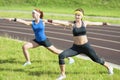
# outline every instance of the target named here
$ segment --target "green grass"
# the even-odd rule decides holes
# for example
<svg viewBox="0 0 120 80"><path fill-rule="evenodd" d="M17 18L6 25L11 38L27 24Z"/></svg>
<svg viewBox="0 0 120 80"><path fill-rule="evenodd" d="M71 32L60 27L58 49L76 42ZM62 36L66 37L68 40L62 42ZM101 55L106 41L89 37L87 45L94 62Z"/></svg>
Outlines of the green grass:
<svg viewBox="0 0 120 80"><path fill-rule="evenodd" d="M111 17L120 18L120 9L119 11L120 7L120 0L93 0L95 1L91 0L51 0L53 1L49 0L21 0L17 1L19 0L3 0L1 1L0 2L0 10L16 10L31 11L36 8L38 8L45 12L50 13L68 14L73 14L73 13L75 9L80 7L84 9L85 13L85 16L100 16ZM13 12L15 13L11 12L8 12L0 11L0 17L9 17L26 18L30 18L31 20L31 15L25 13L21 13L15 12L17 13ZM101 19L91 18L93 19L89 18L85 18L85 20L94 21L99 21L112 23L116 24L120 24L120 20ZM52 15L45 15L45 18L57 19L64 20L73 20L73 17L68 17Z"/></svg>
<svg viewBox="0 0 120 80"><path fill-rule="evenodd" d="M58 76L60 71L59 68L58 61L58 57L59 56L55 55L43 47L39 47L34 49L30 49L29 52L30 52L32 65L24 67L21 65L24 63L25 59L22 52L22 48L21 48L24 43L19 41L13 40L9 38L0 37L0 80L55 80ZM115 74L111 76L107 74L107 70L102 66L91 61L87 60L79 59L75 57L74 56L75 62L75 63L71 65L68 64L68 60L66 58L66 70L67 78L64 80L119 80L120 78L120 70L116 69L114 69Z"/></svg>
<svg viewBox="0 0 120 80"><path fill-rule="evenodd" d="M14 19L14 17L18 18L27 19L32 19L31 12L26 12L22 11L24 12L8 12L10 13L6 12L1 12L0 14L1 16L0 17L3 18L13 17ZM44 19L53 19L64 20L68 20L69 21L74 20L74 16L59 16L52 14L51 15L47 14L44 16ZM108 22L114 24L120 24L120 20L104 19L105 18L93 18L95 17L92 18L84 17L84 20L93 21L97 22L95 21L102 22Z"/></svg>
<svg viewBox="0 0 120 80"><path fill-rule="evenodd" d="M46 0L22 0L18 1L14 0L2 0L4 1L0 1L0 9L4 9L9 10L11 9L14 10L18 9L16 10L30 10L36 8L36 7L39 8L45 12L63 13L72 14L75 9L80 7L84 9L85 11L85 15L101 16L107 16L120 17L119 13L120 14L119 8L120 10L120 0L93 0L95 1L91 0L51 0L53 1L49 0L45 1Z"/></svg>
<svg viewBox="0 0 120 80"><path fill-rule="evenodd" d="M57 6L52 7L44 6L46 7L42 6L41 7L37 6L39 7L31 6L22 6L16 5L18 6L0 6L0 10L18 10L31 11L36 8L38 8L45 12L55 13L64 14L73 14L73 13L76 8L81 8L79 7L70 8L66 7L55 7ZM119 17L120 19L120 14L119 16L120 13L119 8L112 9L100 8L95 8L97 7L90 8L86 6L87 7L83 8L85 12L85 16L100 16L113 17L117 17L115 18Z"/></svg>

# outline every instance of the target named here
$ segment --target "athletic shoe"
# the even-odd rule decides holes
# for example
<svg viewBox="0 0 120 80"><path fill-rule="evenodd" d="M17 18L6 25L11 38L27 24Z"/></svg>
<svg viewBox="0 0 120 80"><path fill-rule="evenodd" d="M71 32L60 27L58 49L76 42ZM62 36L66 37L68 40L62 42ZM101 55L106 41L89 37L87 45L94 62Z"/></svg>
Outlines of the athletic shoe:
<svg viewBox="0 0 120 80"><path fill-rule="evenodd" d="M109 68L108 66L108 72L111 76L112 75L114 74L113 69L114 68L110 66Z"/></svg>
<svg viewBox="0 0 120 80"><path fill-rule="evenodd" d="M31 65L31 62L28 61L24 63L23 66Z"/></svg>
<svg viewBox="0 0 120 80"><path fill-rule="evenodd" d="M66 78L66 75L61 75L55 80L62 80Z"/></svg>
<svg viewBox="0 0 120 80"><path fill-rule="evenodd" d="M69 64L73 64L75 62L73 58L69 57Z"/></svg>

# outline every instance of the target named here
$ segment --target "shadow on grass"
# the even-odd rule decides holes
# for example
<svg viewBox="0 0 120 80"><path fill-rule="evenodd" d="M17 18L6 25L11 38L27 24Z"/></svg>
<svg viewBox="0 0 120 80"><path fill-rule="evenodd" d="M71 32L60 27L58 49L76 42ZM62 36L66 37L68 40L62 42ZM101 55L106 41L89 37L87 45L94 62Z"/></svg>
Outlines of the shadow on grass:
<svg viewBox="0 0 120 80"><path fill-rule="evenodd" d="M42 72L44 71L36 71L32 72L34 71L28 73L30 74L27 75L36 76L40 76L46 74L48 75L51 74L59 75L60 73L61 72L49 71L45 70L47 71ZM107 74L107 73L103 71L104 72L97 72L99 73L95 72L88 73L84 72L78 72L74 71L76 72L66 72L66 74L74 74L78 75L83 74L84 75L85 74L92 75L99 74L97 75L102 74Z"/></svg>
<svg viewBox="0 0 120 80"><path fill-rule="evenodd" d="M30 72L29 71L29 75L34 76L40 76L45 74L49 74L47 75L52 74L59 74L59 72L51 71L46 71L48 70L44 71L38 71L32 72L34 71Z"/></svg>
<svg viewBox="0 0 120 80"><path fill-rule="evenodd" d="M2 71L6 71L11 72L9 71L19 72L23 72L24 74L24 72L28 74L28 75L35 76L40 76L45 74L49 75L50 74L55 74L59 75L60 73L60 71L54 71L54 69L50 71L48 70L50 69L43 71L38 71L40 70L36 71L32 71L28 69L33 69L37 68L41 69L39 68L43 66L38 65L40 66L29 66L27 67L26 65L27 70L25 69L20 69L22 68L17 69L14 69L10 67L8 68L0 68L0 73ZM75 75L80 74L89 74L87 75L92 74L107 74L107 71L92 72L88 72L84 71L86 72L74 71L66 71L66 74L77 74ZM9 63L14 64L18 63L23 64L23 62L18 61L17 62L15 58L11 58L7 59L0 59L0 64L2 64ZM57 63L59 62L56 60L45 60L46 63L50 62ZM41 60L34 60L31 62L35 63L33 62L37 63L35 62L40 63L44 61ZM20 66L22 67L22 65Z"/></svg>
<svg viewBox="0 0 120 80"><path fill-rule="evenodd" d="M80 72L82 71L66 71L66 74L77 74L75 75L84 74L89 74L87 75L94 74L92 75L97 74L99 75L100 74L108 74L107 71L103 71L95 72L96 71L91 72L87 71L89 72L84 71Z"/></svg>
<svg viewBox="0 0 120 80"><path fill-rule="evenodd" d="M12 64L15 63L13 64L18 63L22 64L23 62L18 61L17 62L15 58L11 58L7 59L0 59L0 64L10 63Z"/></svg>
<svg viewBox="0 0 120 80"><path fill-rule="evenodd" d="M2 71L6 71L11 72L9 71L20 72L24 72L24 69L17 69L5 68L0 68L0 73Z"/></svg>
<svg viewBox="0 0 120 80"><path fill-rule="evenodd" d="M39 62L37 63L41 62L45 62L48 63L50 62L57 63L59 62L56 60L34 60L30 61L33 63L34 62Z"/></svg>

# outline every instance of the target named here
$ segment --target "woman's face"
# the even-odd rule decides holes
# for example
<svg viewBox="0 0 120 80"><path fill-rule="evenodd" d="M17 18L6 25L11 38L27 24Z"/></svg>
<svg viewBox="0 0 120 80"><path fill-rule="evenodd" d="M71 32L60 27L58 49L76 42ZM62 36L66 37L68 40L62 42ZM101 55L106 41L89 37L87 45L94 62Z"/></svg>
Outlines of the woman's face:
<svg viewBox="0 0 120 80"><path fill-rule="evenodd" d="M37 18L37 14L34 12L32 12L32 16L33 18Z"/></svg>
<svg viewBox="0 0 120 80"><path fill-rule="evenodd" d="M41 14L35 11L32 12L32 17L36 19L39 18L40 15Z"/></svg>
<svg viewBox="0 0 120 80"><path fill-rule="evenodd" d="M77 20L81 20L82 19L82 15L78 14L75 14L75 19Z"/></svg>
<svg viewBox="0 0 120 80"><path fill-rule="evenodd" d="M81 20L83 16L83 13L80 11L75 11L75 19L77 20Z"/></svg>
<svg viewBox="0 0 120 80"><path fill-rule="evenodd" d="M75 14L75 19L82 19L82 16L79 14Z"/></svg>

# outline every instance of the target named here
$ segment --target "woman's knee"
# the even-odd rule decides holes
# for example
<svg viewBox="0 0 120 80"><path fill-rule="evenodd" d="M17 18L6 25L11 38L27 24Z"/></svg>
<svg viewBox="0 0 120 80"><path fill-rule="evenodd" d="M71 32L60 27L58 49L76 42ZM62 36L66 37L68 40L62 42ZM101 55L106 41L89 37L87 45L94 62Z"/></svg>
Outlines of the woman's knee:
<svg viewBox="0 0 120 80"><path fill-rule="evenodd" d="M24 50L31 48L31 47L30 43L27 43L23 45L22 48Z"/></svg>
<svg viewBox="0 0 120 80"><path fill-rule="evenodd" d="M62 54L59 54L58 58L59 56L59 65L61 65L65 64L64 57L65 59L65 57L64 53L60 53Z"/></svg>
<svg viewBox="0 0 120 80"><path fill-rule="evenodd" d="M99 58L100 59L95 59L94 61L102 65L104 65L105 61L103 59Z"/></svg>
<svg viewBox="0 0 120 80"><path fill-rule="evenodd" d="M49 50L55 53L59 54L63 52L63 50L58 49L52 45L51 46L47 48Z"/></svg>
<svg viewBox="0 0 120 80"><path fill-rule="evenodd" d="M66 57L63 51L60 55L59 53L59 59L64 59Z"/></svg>
<svg viewBox="0 0 120 80"><path fill-rule="evenodd" d="M27 48L28 47L24 44L22 47L23 50L26 50Z"/></svg>

